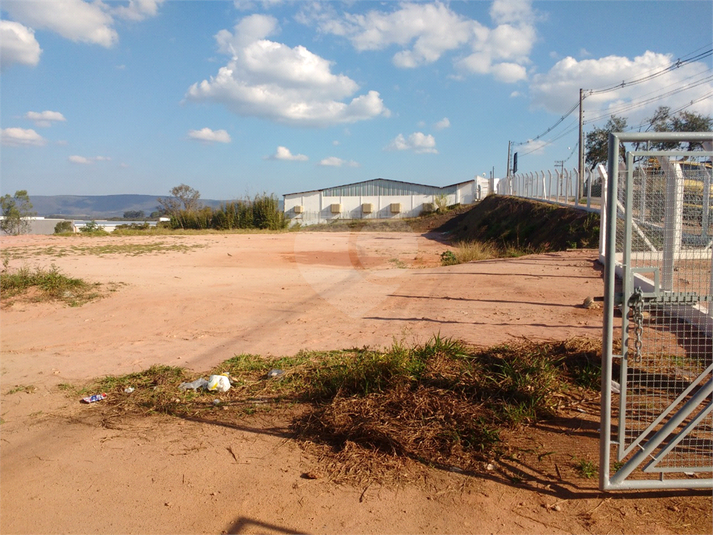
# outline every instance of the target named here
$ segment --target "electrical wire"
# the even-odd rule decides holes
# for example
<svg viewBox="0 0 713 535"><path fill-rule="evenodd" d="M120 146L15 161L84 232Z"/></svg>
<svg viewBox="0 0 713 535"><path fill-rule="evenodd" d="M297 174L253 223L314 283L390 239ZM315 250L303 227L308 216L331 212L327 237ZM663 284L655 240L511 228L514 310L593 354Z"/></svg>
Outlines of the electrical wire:
<svg viewBox="0 0 713 535"><path fill-rule="evenodd" d="M713 81L713 76L708 76L708 77L693 83L650 98L638 101L634 101L624 104L617 108L610 109L598 116L583 121L584 124L595 122L612 115L618 114L645 106L657 101L694 88L709 82Z"/></svg>
<svg viewBox="0 0 713 535"><path fill-rule="evenodd" d="M705 45L683 56L666 68L656 71L651 71L640 78L624 82L611 87L583 92L582 97L609 92L649 81L688 64L713 55L713 49L708 49L702 52L698 52L709 45ZM691 84L670 91L642 101L628 103L614 110L608 110L606 114L584 121L583 124L594 122L612 114L619 113L638 108L659 100L693 88L713 80L713 75ZM513 142L512 146L520 146L537 141L552 131L568 118L581 105L579 100L551 126L539 135L522 142ZM540 150L572 132L579 125L575 125L556 137L539 145L531 150L519 154L524 156ZM709 93L672 113L676 113L708 97L713 93ZM683 81L699 76L701 72L683 79ZM679 85L681 81L669 85ZM580 143L578 139L575 148ZM573 151L567 159L573 155ZM706 72L713 70L709 68Z"/></svg>
<svg viewBox="0 0 713 535"><path fill-rule="evenodd" d="M595 90L587 90L587 96L596 94L600 94L612 91L646 82L679 68L684 65L713 55L713 49L709 49L688 59L679 59L674 63L663 69L634 80L628 81L623 81L619 84L607 88Z"/></svg>
<svg viewBox="0 0 713 535"><path fill-rule="evenodd" d="M518 146L526 144L538 140L550 132L560 124L579 107L579 100L570 108L570 110L560 117L561 118L545 131L539 135L526 141L522 142L513 142L513 146Z"/></svg>

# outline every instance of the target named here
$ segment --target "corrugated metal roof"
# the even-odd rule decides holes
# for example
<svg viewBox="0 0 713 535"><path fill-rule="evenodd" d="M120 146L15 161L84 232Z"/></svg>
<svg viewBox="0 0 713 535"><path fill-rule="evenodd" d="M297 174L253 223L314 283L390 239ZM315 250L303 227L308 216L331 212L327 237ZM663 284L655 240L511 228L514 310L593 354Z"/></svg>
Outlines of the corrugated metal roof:
<svg viewBox="0 0 713 535"><path fill-rule="evenodd" d="M320 192L340 188L363 185L375 182L388 182L410 186L416 186L419 188L431 188L439 190L443 190L454 187L471 182L472 180L465 181L445 186L437 186L422 184L390 179L379 178L357 182L323 188L322 189L306 190L306 191L283 194L283 197L295 195L302 195L308 193Z"/></svg>

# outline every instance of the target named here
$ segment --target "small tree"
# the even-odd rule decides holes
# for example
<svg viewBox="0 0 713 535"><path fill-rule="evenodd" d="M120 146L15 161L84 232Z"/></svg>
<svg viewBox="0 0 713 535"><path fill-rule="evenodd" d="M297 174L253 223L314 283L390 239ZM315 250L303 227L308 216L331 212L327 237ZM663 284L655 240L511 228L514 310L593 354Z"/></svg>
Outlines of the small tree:
<svg viewBox="0 0 713 535"><path fill-rule="evenodd" d="M142 210L128 210L130 211L125 211L123 214L123 218L126 219L133 220L137 220L144 219L145 217L145 212Z"/></svg>
<svg viewBox="0 0 713 535"><path fill-rule="evenodd" d="M713 118L693 112L683 111L675 115L671 115L669 107L662 106L657 109L652 117L646 120L650 123L649 128L656 132L708 132L713 130ZM685 147L677 142L656 143L655 148L662 150L673 150L679 148L690 150L700 149L702 146L702 142L688 142Z"/></svg>
<svg viewBox="0 0 713 535"><path fill-rule="evenodd" d="M180 217L182 212L187 215L197 211L203 206L200 200L200 192L183 183L171 189L171 197L161 198L157 199L160 211L169 217L174 218L180 222L181 228L185 227L181 221L185 218Z"/></svg>
<svg viewBox="0 0 713 535"><path fill-rule="evenodd" d="M0 229L6 234L19 235L26 232L29 232L31 224L29 220L30 217L36 216L36 212L32 210L33 207L26 190L17 190L12 198L8 193L0 199L0 206L3 218L0 222Z"/></svg>
<svg viewBox="0 0 713 535"><path fill-rule="evenodd" d="M586 148L586 161L590 169L594 169L597 165L608 161L608 142L609 134L613 132L623 132L627 126L627 122L626 118L622 118L612 115L604 128L595 128L586 135L585 150ZM622 158L624 153L622 150L620 154Z"/></svg>
<svg viewBox="0 0 713 535"><path fill-rule="evenodd" d="M59 234L71 232L73 231L73 222L64 220L66 221L61 221L56 224L54 230L54 234Z"/></svg>

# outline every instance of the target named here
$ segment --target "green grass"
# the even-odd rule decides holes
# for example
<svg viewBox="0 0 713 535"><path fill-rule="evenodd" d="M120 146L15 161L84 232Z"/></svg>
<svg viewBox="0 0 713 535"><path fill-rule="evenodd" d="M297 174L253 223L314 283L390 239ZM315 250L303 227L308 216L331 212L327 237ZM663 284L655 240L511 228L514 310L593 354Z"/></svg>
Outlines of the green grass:
<svg viewBox="0 0 713 535"><path fill-rule="evenodd" d="M530 247L526 247L511 245L499 246L492 242L470 241L458 241L453 246L453 250L448 250L441 254L441 261L442 265L453 265L496 258L508 258L519 257L540 252Z"/></svg>
<svg viewBox="0 0 713 535"><path fill-rule="evenodd" d="M598 471L597 465L593 462L586 459L574 457L574 466L579 475L584 478L589 479L593 478L597 475Z"/></svg>
<svg viewBox="0 0 713 535"><path fill-rule="evenodd" d="M237 355L202 374L171 366L153 366L146 371L120 376L107 376L77 387L64 383L58 387L74 399L105 391L109 397L99 405L107 418L133 414L164 414L177 417L229 424L258 413L279 409L290 409L291 427L298 441L326 448L326 454L336 456L335 466L357 470L364 458L354 452L411 458L430 466L452 466L465 470L506 451L502 430L523 427L554 416L567 399L563 394L579 388L576 378L583 363L593 360L601 345L585 339L543 343L521 342L478 349L465 346L459 341L435 335L429 342L408 347L396 342L386 349L355 348L336 351L304 351L290 357L270 358L247 354ZM232 387L227 393L179 390L179 384L217 373L229 373ZM267 377L272 368L284 371L278 378ZM591 473L591 467L582 461L580 473Z"/></svg>
<svg viewBox="0 0 713 535"><path fill-rule="evenodd" d="M69 277L61 273L57 267L53 265L48 269L40 267L32 269L26 266L12 271L6 267L6 271L0 274L0 296L3 303L9 304L21 297L27 298L32 302L60 301L72 306L78 306L101 296L98 284L89 284L81 279Z"/></svg>
<svg viewBox="0 0 713 535"><path fill-rule="evenodd" d="M207 247L200 244L190 245L161 242L126 244L115 244L107 243L100 245L70 245L63 241L61 245L45 247L21 247L3 251L3 261L8 262L12 260L24 259L41 256L56 257L63 257L71 255L88 255L95 256L114 255L135 256L151 254L160 254L172 252L188 252L195 249Z"/></svg>
<svg viewBox="0 0 713 535"><path fill-rule="evenodd" d="M30 385L17 385L5 393L9 395L17 393L22 392L30 394L37 391L37 387Z"/></svg>

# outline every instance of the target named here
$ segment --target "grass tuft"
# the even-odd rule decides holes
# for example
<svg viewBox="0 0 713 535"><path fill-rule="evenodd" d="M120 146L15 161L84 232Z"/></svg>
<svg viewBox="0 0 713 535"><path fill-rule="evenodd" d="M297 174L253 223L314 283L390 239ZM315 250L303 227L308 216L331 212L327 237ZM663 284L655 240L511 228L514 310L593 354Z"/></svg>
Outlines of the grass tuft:
<svg viewBox="0 0 713 535"><path fill-rule="evenodd" d="M69 277L61 273L57 266L53 265L48 269L38 267L34 269L25 266L15 270L7 270L0 274L0 289L2 301L7 304L12 304L16 298L27 297L33 302L51 301L61 301L71 306L78 306L100 296L97 285L88 283L80 279ZM32 291L32 295L28 296Z"/></svg>
<svg viewBox="0 0 713 535"><path fill-rule="evenodd" d="M160 413L204 421L231 422L262 411L283 407L299 410L290 413L294 434L305 446L317 448L328 458L335 478L359 478L377 470L378 458L383 466L397 467L407 458L431 466L456 467L463 470L477 470L481 462L505 451L503 429L523 427L554 416L558 409L566 405L572 390L581 388L576 380L584 364L596 361L600 344L589 340L575 339L562 342L535 343L525 340L482 349L470 348L458 341L436 335L426 343L409 347L399 343L380 351L366 348L324 352L301 352L291 357L265 358L255 355L236 355L207 373L230 373L232 389L224 394L178 390L179 383L192 381L198 376L181 368L156 365L143 372L117 377L105 377L79 389L62 385L68 395L107 392L108 397L101 405L108 419L130 413ZM275 368L282 371L272 379L267 373Z"/></svg>

